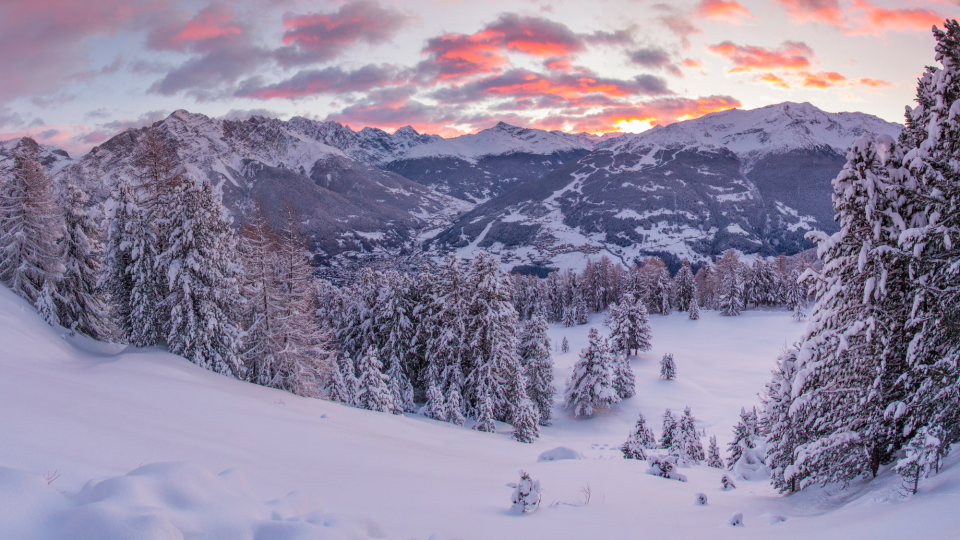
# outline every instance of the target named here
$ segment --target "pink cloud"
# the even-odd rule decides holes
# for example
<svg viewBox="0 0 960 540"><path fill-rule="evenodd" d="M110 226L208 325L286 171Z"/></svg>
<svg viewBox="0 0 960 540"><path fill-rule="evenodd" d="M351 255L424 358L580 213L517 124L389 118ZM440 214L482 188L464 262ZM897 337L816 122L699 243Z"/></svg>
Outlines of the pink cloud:
<svg viewBox="0 0 960 540"><path fill-rule="evenodd" d="M779 48L775 49L753 46L745 46L737 45L728 40L718 44L707 47L710 52L725 57L733 63L734 67L728 72L732 73L756 70L786 69L791 70L806 69L810 67L813 54L812 49L803 42L786 41Z"/></svg>
<svg viewBox="0 0 960 540"><path fill-rule="evenodd" d="M744 6L738 2L726 0L701 0L697 8L697 13L705 17L711 19L734 23L738 23L745 19L753 19L754 15Z"/></svg>

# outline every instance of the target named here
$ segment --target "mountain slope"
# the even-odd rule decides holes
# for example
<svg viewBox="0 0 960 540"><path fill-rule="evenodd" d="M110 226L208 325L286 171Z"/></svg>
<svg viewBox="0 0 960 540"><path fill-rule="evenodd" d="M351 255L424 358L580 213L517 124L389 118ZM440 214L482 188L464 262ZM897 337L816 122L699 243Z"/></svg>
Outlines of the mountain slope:
<svg viewBox="0 0 960 540"><path fill-rule="evenodd" d="M479 247L499 252L509 264L579 266L586 255L605 251L627 262L642 254L658 254L702 261L730 248L767 255L797 252L810 247L803 234L813 229L834 230L830 183L845 163L845 149L860 135L898 134L901 127L861 113L826 113L808 104L784 103L750 111L731 110L602 142L588 155L541 178L511 190L465 214L434 240L435 249L459 248L467 255Z"/></svg>
<svg viewBox="0 0 960 540"><path fill-rule="evenodd" d="M178 110L158 125L164 138L174 147L189 172L210 179L222 188L225 205L238 217L243 206L258 200L275 220L286 206L294 207L304 218L304 231L320 256L333 256L346 252L368 252L382 249L395 250L409 243L423 230L440 227L468 208L469 204L439 193L397 175L354 160L339 149L328 145L283 121L258 117L243 121L219 120ZM132 153L143 130L128 130L95 148L81 159L60 171L56 179L82 186L97 199L104 199L118 179L132 177Z"/></svg>

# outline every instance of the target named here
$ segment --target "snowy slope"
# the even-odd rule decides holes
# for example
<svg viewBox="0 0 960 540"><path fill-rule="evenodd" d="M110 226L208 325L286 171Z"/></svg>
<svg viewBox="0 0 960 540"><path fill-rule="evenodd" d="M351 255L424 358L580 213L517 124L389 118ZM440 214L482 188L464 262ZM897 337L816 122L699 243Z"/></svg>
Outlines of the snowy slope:
<svg viewBox="0 0 960 540"><path fill-rule="evenodd" d="M54 174L66 166L73 162L73 160L66 151L52 146L37 144L39 150L38 154L40 162L44 167L48 174ZM16 138L3 141L0 141L0 175L3 175L13 167L14 163L13 155L17 148L25 138Z"/></svg>
<svg viewBox="0 0 960 540"><path fill-rule="evenodd" d="M623 460L617 450L641 410L659 436L658 414L691 406L701 428L726 443L740 407L752 405L778 350L803 329L784 312L752 311L733 319L706 312L700 321L688 321L683 314L652 318L655 349L634 361L638 395L592 419L574 420L557 405L555 421L532 446L509 441L506 424L493 435L409 415L395 416L354 409L243 383L211 373L157 349L126 350L69 337L42 323L30 307L0 287L0 411L0 530L0 537L22 540L221 538L249 538L255 540L397 538L485 540L491 538L710 538L859 539L948 538L960 525L954 502L960 493L959 451L951 455L942 474L921 484L920 494L906 499L898 494L899 480L885 471L878 480L846 490L813 490L789 497L777 497L765 482L738 481L738 489L725 493L718 488L721 471L700 466L681 470L691 481L682 483L645 475L645 463ZM544 484L544 507L532 515L518 516L509 510L510 483L523 468ZM656 361L665 351L675 353L679 376L674 382L658 380ZM553 327L551 338L569 337L573 352L585 345L587 327ZM538 462L537 455L562 445L581 452L586 459ZM576 353L556 354L558 388L570 372ZM734 513L743 512L746 527L736 530L725 523ZM693 505L697 491L710 497L706 508ZM589 504L577 505L587 485L592 493ZM42 476L59 473L49 486ZM599 325L602 315L593 315L590 324ZM787 521L770 524L774 515Z"/></svg>

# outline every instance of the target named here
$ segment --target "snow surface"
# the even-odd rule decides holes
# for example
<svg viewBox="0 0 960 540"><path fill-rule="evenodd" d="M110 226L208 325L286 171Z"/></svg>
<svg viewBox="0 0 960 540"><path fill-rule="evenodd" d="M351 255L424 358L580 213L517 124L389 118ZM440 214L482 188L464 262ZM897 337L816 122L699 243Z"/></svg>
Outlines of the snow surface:
<svg viewBox="0 0 960 540"><path fill-rule="evenodd" d="M662 409L691 406L699 427L726 445L741 406L753 405L780 348L797 338L803 327L785 311L752 311L729 319L704 310L699 321L689 321L684 313L652 318L654 349L633 361L638 395L590 419L574 419L557 404L553 426L541 429L541 438L531 446L511 441L507 424L497 424L498 434L487 434L411 415L397 416L349 408L240 382L203 370L158 348L130 350L63 335L63 330L46 326L29 306L0 288L0 434L0 538L17 540L227 538L264 540L390 538L406 539L575 538L891 538L954 538L960 519L955 509L960 489L960 451L949 456L942 474L923 482L914 497L900 495L900 480L885 470L878 480L846 489L809 490L790 497L778 497L764 481L737 480L737 490L720 490L722 471L701 466L679 470L690 480L686 484L645 474L647 463L623 459L618 450L641 410L659 437ZM592 324L605 332L601 315L592 315L588 326L549 328L554 343L568 336L572 352L556 355L558 389L562 387ZM510 509L510 487L522 468L543 486L543 505L535 514L521 515ZM673 352L679 369L676 381L660 381L657 362L664 352ZM538 462L538 455L562 446L583 454L584 459ZM728 526L729 518L742 512L744 528ZM707 506L694 505L697 492L708 495Z"/></svg>

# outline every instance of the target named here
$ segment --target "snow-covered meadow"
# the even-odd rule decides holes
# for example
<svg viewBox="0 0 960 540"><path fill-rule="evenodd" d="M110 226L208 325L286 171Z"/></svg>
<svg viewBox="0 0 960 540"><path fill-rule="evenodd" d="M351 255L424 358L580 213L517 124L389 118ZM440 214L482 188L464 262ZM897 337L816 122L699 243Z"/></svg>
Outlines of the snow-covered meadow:
<svg viewBox="0 0 960 540"><path fill-rule="evenodd" d="M778 496L766 482L738 481L735 491L720 490L722 471L701 466L681 470L690 480L682 483L645 474L646 462L623 459L618 449L641 411L659 437L661 413L690 406L707 435L716 435L724 451L741 406L755 405L780 348L798 338L803 327L782 310L757 310L726 318L705 310L698 322L683 315L651 316L655 348L633 361L638 394L591 419L573 419L557 398L553 426L541 429L541 438L531 445L511 441L507 424L498 424L498 434L487 434L413 415L398 416L361 410L241 382L205 370L159 349L121 351L47 326L26 303L0 287L0 477L0 539L199 539L508 538L950 538L960 524L955 508L960 489L957 453L948 456L944 472L922 483L918 495L902 496L900 478L884 470L876 481L844 490L809 489L789 497ZM587 325L566 328L552 324L549 335L555 343L567 336L571 352L555 352L557 389L561 391L591 325L606 333L602 314L594 314ZM521 515L510 509L510 482L517 482L521 468L542 482L544 503L536 513ZM679 375L675 381L659 380L659 360L664 352L674 353ZM538 462L539 454L558 447L572 448L585 459ZM730 527L728 520L741 512L745 527ZM707 494L707 506L694 505L696 493Z"/></svg>

